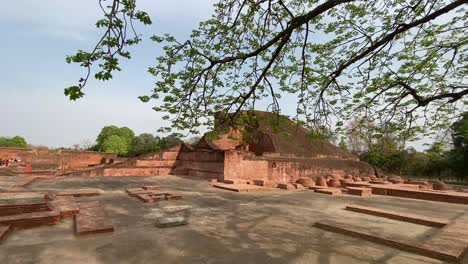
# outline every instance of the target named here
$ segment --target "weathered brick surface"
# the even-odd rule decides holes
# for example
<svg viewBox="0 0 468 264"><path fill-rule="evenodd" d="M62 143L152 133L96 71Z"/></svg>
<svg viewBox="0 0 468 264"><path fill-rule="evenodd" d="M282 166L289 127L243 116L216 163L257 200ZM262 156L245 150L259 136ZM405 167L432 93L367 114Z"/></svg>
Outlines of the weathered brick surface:
<svg viewBox="0 0 468 264"><path fill-rule="evenodd" d="M449 221L420 215L405 213L394 211L386 210L372 207L358 206L354 205L352 206L347 206L346 209L347 210L355 212L367 214L375 216L383 217L396 220L428 226L441 228L449 224Z"/></svg>
<svg viewBox="0 0 468 264"><path fill-rule="evenodd" d="M48 206L44 200L43 202L25 203L4 203L0 204L0 216L4 216L11 215L28 213L41 212L50 211L49 207Z"/></svg>
<svg viewBox="0 0 468 264"><path fill-rule="evenodd" d="M295 186L293 184L287 183L279 183L277 187L284 190L296 190Z"/></svg>
<svg viewBox="0 0 468 264"><path fill-rule="evenodd" d="M462 204L468 204L468 194L459 192L445 192L418 190L397 186L383 186L371 185L372 193L375 194L393 196L415 199L435 201L442 202Z"/></svg>
<svg viewBox="0 0 468 264"><path fill-rule="evenodd" d="M344 185L347 187L368 187L372 185L370 183L362 182L346 182Z"/></svg>
<svg viewBox="0 0 468 264"><path fill-rule="evenodd" d="M138 193L133 196L145 203L156 202L162 201L165 200L178 200L182 199L182 196L180 195L168 193L157 193L154 192L150 193Z"/></svg>
<svg viewBox="0 0 468 264"><path fill-rule="evenodd" d="M393 234L385 234L381 232L374 232L370 230L359 227L351 226L347 224L329 220L327 221L320 221L314 224L313 226L326 230L367 240L373 242L396 248L401 250L418 254L437 259L448 261L456 261L460 259L465 251L458 243L455 248L451 248L454 244L450 244L448 240L441 240L436 236L425 243L418 244L413 241L408 241L407 237L403 237Z"/></svg>
<svg viewBox="0 0 468 264"><path fill-rule="evenodd" d="M77 204L80 210L80 212L74 216L75 224L75 234L78 236L93 234L102 233L113 232L114 228L111 220L110 220L100 202L96 201L90 202L81 202Z"/></svg>
<svg viewBox="0 0 468 264"><path fill-rule="evenodd" d="M58 211L60 212L61 219L73 218L75 214L79 213L79 209L74 197L72 196L58 196L53 200L48 202L48 206L49 206L51 210Z"/></svg>
<svg viewBox="0 0 468 264"><path fill-rule="evenodd" d="M341 189L335 188L318 188L320 189L315 189L315 192L318 193L332 195L337 195L342 194L342 193Z"/></svg>
<svg viewBox="0 0 468 264"><path fill-rule="evenodd" d="M372 194L372 189L370 188L352 187L347 187L347 194L360 196L364 197L371 196Z"/></svg>
<svg viewBox="0 0 468 264"><path fill-rule="evenodd" d="M229 184L217 183L219 184L214 184L213 187L236 192L256 192L267 191L270 189L259 186L248 184Z"/></svg>
<svg viewBox="0 0 468 264"><path fill-rule="evenodd" d="M56 211L45 211L43 212L39 212L19 214L3 216L0 217L0 225L9 225L13 228L18 229L22 229L29 228L46 225L53 225L57 224L60 220L60 212Z"/></svg>

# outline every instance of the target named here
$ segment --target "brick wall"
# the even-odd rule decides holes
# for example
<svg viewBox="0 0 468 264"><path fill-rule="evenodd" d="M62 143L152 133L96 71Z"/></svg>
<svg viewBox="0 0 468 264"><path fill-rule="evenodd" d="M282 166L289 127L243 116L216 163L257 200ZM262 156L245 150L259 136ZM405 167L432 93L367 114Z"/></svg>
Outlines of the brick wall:
<svg viewBox="0 0 468 264"><path fill-rule="evenodd" d="M312 159L308 158L284 157L276 155L262 156L256 156L250 153L235 150L225 152L224 169L224 179L235 180L235 179L252 180L261 180L277 182L295 182L298 178L323 176L332 175L337 175L342 176L349 174L356 176L374 176L374 169L370 165L363 162L352 160L342 160L324 158Z"/></svg>

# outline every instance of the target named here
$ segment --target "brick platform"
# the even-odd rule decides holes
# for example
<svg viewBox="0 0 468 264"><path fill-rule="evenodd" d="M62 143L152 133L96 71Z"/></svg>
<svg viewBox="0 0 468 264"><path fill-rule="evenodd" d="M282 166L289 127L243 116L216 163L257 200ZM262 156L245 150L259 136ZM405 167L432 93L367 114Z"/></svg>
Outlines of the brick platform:
<svg viewBox="0 0 468 264"><path fill-rule="evenodd" d="M79 213L79 209L77 205L73 196L59 196L53 200L48 202L48 206L53 210L55 211L59 211L61 216L61 219L73 218L75 214Z"/></svg>
<svg viewBox="0 0 468 264"><path fill-rule="evenodd" d="M417 224L433 227L437 227L440 228L446 226L450 221L434 218L413 214L404 213L393 211L385 210L377 208L361 206L347 206L346 209L347 210L355 212L367 214L375 216L383 217L396 220Z"/></svg>
<svg viewBox="0 0 468 264"><path fill-rule="evenodd" d="M410 252L445 261L456 261L460 259L466 251L468 230L463 232L464 238L463 237L456 241L457 235L456 233L448 236L449 232L442 230L427 241L419 244L414 241L408 241L408 239L397 235L383 234L382 232L376 233L360 227L351 226L346 224L333 221L318 221L314 226L325 230L360 238L373 242L396 248L405 251ZM451 230L450 224L445 228L450 227L446 230ZM453 228L458 229L455 225Z"/></svg>
<svg viewBox="0 0 468 264"><path fill-rule="evenodd" d="M435 201L451 203L464 204L468 204L468 193L454 192L449 192L422 190L418 190L399 186L385 185L373 185L371 186L373 194L393 196L406 198Z"/></svg>
<svg viewBox="0 0 468 264"><path fill-rule="evenodd" d="M0 242L5 239L8 234L10 231L10 225L1 225L0 228Z"/></svg>
<svg viewBox="0 0 468 264"><path fill-rule="evenodd" d="M77 204L80 210L80 212L74 216L75 224L75 234L78 236L93 234L102 233L113 232L114 228L111 221L108 217L106 213L101 205L98 201L93 201L91 202L82 202Z"/></svg>
<svg viewBox="0 0 468 264"><path fill-rule="evenodd" d="M60 196L72 196L76 197L91 196L99 196L101 192L99 189L79 189L75 190L71 190L61 191L55 194L55 195Z"/></svg>
<svg viewBox="0 0 468 264"><path fill-rule="evenodd" d="M217 183L219 184L214 184L213 187L236 192L256 192L267 191L271 189L255 185L245 184L229 184Z"/></svg>
<svg viewBox="0 0 468 264"><path fill-rule="evenodd" d="M344 185L347 187L368 187L372 185L372 184L365 182L346 182Z"/></svg>
<svg viewBox="0 0 468 264"><path fill-rule="evenodd" d="M40 226L49 225L53 225L57 224L60 220L60 212L56 211L48 211L44 212L39 212L2 216L0 218L0 225L9 225L15 229L22 229L35 227Z"/></svg>
<svg viewBox="0 0 468 264"><path fill-rule="evenodd" d="M337 195L342 194L342 193L341 189L335 188L322 188L320 189L321 188L315 190L316 193L318 193L332 195Z"/></svg>
<svg viewBox="0 0 468 264"><path fill-rule="evenodd" d="M4 216L11 215L29 213L40 212L51 211L45 201L44 202L12 203L1 203L0 206L0 216Z"/></svg>
<svg viewBox="0 0 468 264"><path fill-rule="evenodd" d="M372 189L370 188L352 187L347 187L347 194L351 195L355 195L365 197L371 196L372 194Z"/></svg>
<svg viewBox="0 0 468 264"><path fill-rule="evenodd" d="M468 247L468 227L467 223L451 223L444 227L437 233L428 241L422 244L422 248L426 250L436 252L442 256L447 260L451 260L452 261L457 260L464 256L467 251Z"/></svg>

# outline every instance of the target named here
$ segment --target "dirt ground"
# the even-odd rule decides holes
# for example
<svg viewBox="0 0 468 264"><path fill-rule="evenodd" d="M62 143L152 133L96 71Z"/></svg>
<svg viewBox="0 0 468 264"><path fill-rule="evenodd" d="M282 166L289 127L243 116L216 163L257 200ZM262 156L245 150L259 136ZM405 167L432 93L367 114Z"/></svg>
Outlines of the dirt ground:
<svg viewBox="0 0 468 264"><path fill-rule="evenodd" d="M71 178L59 181L38 181L25 190L54 190L88 188L97 188L103 190L102 196L77 198L77 200L101 200L115 227L114 233L74 237L72 220L61 221L60 225L16 231L12 232L0 245L0 264L29 263L39 264L70 263L100 264L155 263L246 263L290 263L299 264L322 263L444 263L437 260L405 252L359 239L318 229L312 226L316 221L328 219L343 221L379 232L408 236L408 241L422 241L437 231L432 228L343 210L346 205L355 204L446 219L455 219L462 214L468 213L468 206L381 196L363 198L346 195L334 196L322 195L309 190L297 191L276 190L269 192L241 194L214 188L206 181L173 176L145 177ZM162 229L155 227L155 209L162 206L181 204L193 206L189 225ZM125 189L144 185L160 185L162 190L183 195L183 200L146 204L125 194ZM0 190L8 187L19 179L12 177L0 177ZM466 256L461 263L468 263Z"/></svg>

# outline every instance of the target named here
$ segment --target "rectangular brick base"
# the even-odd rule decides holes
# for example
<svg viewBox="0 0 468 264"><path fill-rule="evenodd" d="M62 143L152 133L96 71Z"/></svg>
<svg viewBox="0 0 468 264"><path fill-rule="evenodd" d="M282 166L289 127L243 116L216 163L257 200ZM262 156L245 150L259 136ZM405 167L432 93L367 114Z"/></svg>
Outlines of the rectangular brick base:
<svg viewBox="0 0 468 264"><path fill-rule="evenodd" d="M365 197L371 196L372 194L372 189L370 188L352 187L347 187L347 194L351 195L355 195Z"/></svg>
<svg viewBox="0 0 468 264"><path fill-rule="evenodd" d="M396 220L417 224L440 228L443 227L449 223L449 221L440 219L427 217L419 215L413 214L404 213L393 211L385 210L377 208L361 206L347 206L346 209L347 210L355 212L367 214L375 216L383 217Z"/></svg>
<svg viewBox="0 0 468 264"><path fill-rule="evenodd" d="M436 234L427 241L422 243L416 243L413 241L408 241L408 238L403 237L396 235L385 234L373 232L359 227L351 226L346 224L333 221L319 221L313 226L326 230L364 239L373 242L396 248L402 250L441 260L455 262L459 260L466 253L468 245L468 226L464 223L454 224L450 224L443 228Z"/></svg>
<svg viewBox="0 0 468 264"><path fill-rule="evenodd" d="M79 213L75 215L75 233L77 236L109 232L113 232L114 228L111 221L108 217L104 209L98 201L93 201L91 202L82 202L78 204L80 211Z"/></svg>
<svg viewBox="0 0 468 264"><path fill-rule="evenodd" d="M269 189L267 188L255 185L247 184L226 184L220 183L218 184L214 184L213 187L214 187L231 191L238 192L255 192L268 191Z"/></svg>

